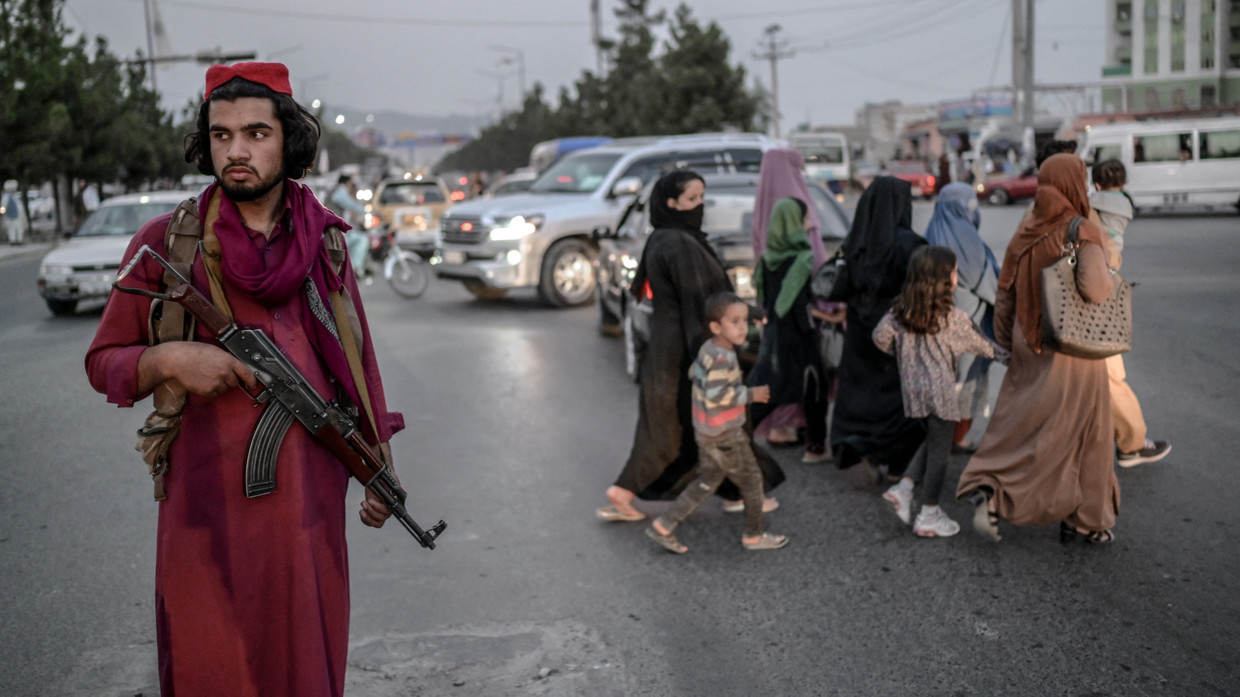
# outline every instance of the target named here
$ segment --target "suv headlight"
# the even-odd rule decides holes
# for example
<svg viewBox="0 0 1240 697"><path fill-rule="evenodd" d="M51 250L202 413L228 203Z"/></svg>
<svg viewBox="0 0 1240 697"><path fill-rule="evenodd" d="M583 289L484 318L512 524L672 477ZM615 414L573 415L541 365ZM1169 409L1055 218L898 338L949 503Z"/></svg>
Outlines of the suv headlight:
<svg viewBox="0 0 1240 697"><path fill-rule="evenodd" d="M73 274L73 269L71 265L63 264L54 264L42 264L39 271L40 276L46 277L61 276L69 276Z"/></svg>
<svg viewBox="0 0 1240 697"><path fill-rule="evenodd" d="M490 233L490 239L497 241L508 241L521 239L537 231L545 220L541 213L527 216L516 216L504 222L497 223Z"/></svg>

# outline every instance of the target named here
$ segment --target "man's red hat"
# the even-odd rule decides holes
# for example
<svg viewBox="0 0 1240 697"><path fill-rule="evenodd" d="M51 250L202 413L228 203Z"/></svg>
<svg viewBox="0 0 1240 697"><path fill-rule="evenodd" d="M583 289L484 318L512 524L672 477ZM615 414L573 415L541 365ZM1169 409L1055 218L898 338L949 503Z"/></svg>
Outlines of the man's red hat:
<svg viewBox="0 0 1240 697"><path fill-rule="evenodd" d="M209 99L215 89L235 78L241 78L267 87L276 92L292 96L288 70L284 64L265 62L243 62L230 65L213 65L207 70L204 101Z"/></svg>

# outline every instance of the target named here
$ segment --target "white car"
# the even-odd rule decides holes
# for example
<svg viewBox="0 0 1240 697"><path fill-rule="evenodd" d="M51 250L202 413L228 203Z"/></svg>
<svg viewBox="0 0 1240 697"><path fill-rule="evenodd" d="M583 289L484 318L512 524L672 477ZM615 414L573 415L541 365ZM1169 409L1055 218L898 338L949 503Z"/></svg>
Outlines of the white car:
<svg viewBox="0 0 1240 697"><path fill-rule="evenodd" d="M63 242L45 256L39 268L38 287L50 310L56 316L72 315L82 300L107 298L125 251L134 235L142 225L154 218L174 210L180 202L198 194L190 191L165 191L117 196L106 200Z"/></svg>

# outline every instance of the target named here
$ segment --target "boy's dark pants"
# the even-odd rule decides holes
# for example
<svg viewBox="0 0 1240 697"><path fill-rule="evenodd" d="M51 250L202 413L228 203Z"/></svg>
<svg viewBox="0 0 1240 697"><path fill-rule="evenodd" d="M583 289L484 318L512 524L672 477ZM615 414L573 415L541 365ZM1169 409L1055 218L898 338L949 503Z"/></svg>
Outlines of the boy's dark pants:
<svg viewBox="0 0 1240 697"><path fill-rule="evenodd" d="M763 480L750 444L749 437L743 428L738 428L712 439L696 438L699 449L698 477L685 488L666 513L657 520L669 533L713 495L725 478L730 480L740 489L744 505L744 536L757 537L763 533Z"/></svg>

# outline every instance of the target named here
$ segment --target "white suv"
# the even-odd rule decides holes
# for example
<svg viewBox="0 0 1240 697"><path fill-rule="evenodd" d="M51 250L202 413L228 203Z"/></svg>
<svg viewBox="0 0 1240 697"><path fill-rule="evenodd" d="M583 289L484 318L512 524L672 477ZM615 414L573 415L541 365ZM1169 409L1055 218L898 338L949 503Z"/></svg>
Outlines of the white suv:
<svg viewBox="0 0 1240 697"><path fill-rule="evenodd" d="M783 144L760 134L734 133L620 139L601 146L569 154L542 174L526 193L459 204L446 211L441 219L442 248L433 260L440 278L461 281L470 292L480 299L497 299L513 288L536 287L542 300L555 308L582 304L594 298L596 245L590 233L599 226L614 228L622 213L645 184L672 169L687 168L703 173L758 172L763 152Z"/></svg>

